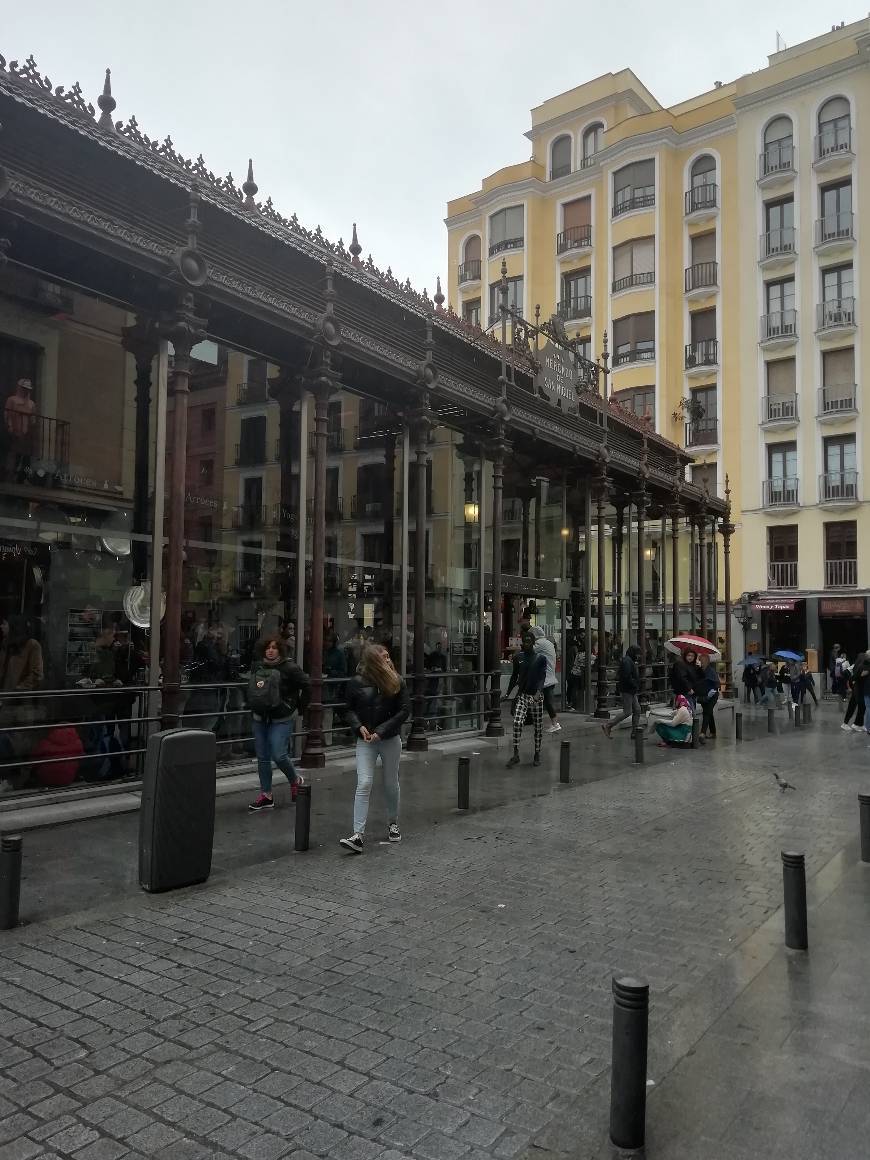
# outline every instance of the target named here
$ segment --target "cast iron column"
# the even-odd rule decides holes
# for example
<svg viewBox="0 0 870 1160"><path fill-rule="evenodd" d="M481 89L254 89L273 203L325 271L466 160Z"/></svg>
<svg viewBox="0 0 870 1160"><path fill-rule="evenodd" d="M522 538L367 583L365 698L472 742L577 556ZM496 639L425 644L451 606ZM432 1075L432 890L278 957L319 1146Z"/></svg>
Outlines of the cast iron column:
<svg viewBox="0 0 870 1160"><path fill-rule="evenodd" d="M136 408L132 529L133 534L132 547L133 581L138 582L146 579L148 572L147 561L148 549L144 537L149 533L150 427L152 364L158 350L158 337L153 319L138 318L135 325L122 328L122 345L124 350L133 356L135 363Z"/></svg>
<svg viewBox="0 0 870 1160"><path fill-rule="evenodd" d="M724 652L726 695L734 697L732 662L732 619L731 596L731 568L730 564L731 538L735 530L734 526L731 521L731 492L729 479L726 474L725 487L726 511L722 525L724 566L724 604L725 626L725 648Z"/></svg>
<svg viewBox="0 0 870 1160"><path fill-rule="evenodd" d="M187 451L187 428L189 385L191 370L190 349L205 337L205 321L194 314L195 303L192 291L182 293L177 311L165 320L164 332L174 349L170 393L173 400L173 415L171 473L169 484L169 512L165 574L166 610L164 621L164 653L161 722L164 729L180 724L180 659Z"/></svg>
<svg viewBox="0 0 870 1160"><path fill-rule="evenodd" d="M689 599L690 609L689 632L695 633L699 631L697 610L698 580L696 565L696 550L695 523L693 518L688 516L688 527L690 540Z"/></svg>
<svg viewBox="0 0 870 1160"><path fill-rule="evenodd" d="M637 602L638 610L638 621L637 644L640 651L641 686L644 687L644 677L646 662L646 632L645 615L646 611L645 588L645 517L647 502L646 490L642 489L635 496L635 503L637 518L636 559L638 598Z"/></svg>
<svg viewBox="0 0 870 1160"><path fill-rule="evenodd" d="M610 490L603 463L596 488L597 545L598 661L595 718L609 718L607 707L606 609L605 611L606 564L605 544L606 540L605 505Z"/></svg>
<svg viewBox="0 0 870 1160"><path fill-rule="evenodd" d="M679 584L679 528L682 512L679 505L674 505L670 510L672 545L671 581L672 587L672 636L677 636L679 632L679 611L680 607Z"/></svg>
<svg viewBox="0 0 870 1160"><path fill-rule="evenodd" d="M520 565L520 575L529 576L534 572L530 569L529 558L530 512L530 506L533 492L529 484L524 484L517 492L521 501L521 542Z"/></svg>
<svg viewBox="0 0 870 1160"><path fill-rule="evenodd" d="M305 743L300 763L305 768L322 768L326 760L324 739L322 731L323 713L323 653L326 526L326 484L328 421L328 399L337 386L337 376L332 369L329 351L324 351L320 372L306 379L306 386L314 400L314 453L313 478L312 555L312 570L308 619L310 632L309 663L311 686L311 697L308 709Z"/></svg>
<svg viewBox="0 0 870 1160"><path fill-rule="evenodd" d="M707 637L707 600L708 596L707 583L706 536L706 517L703 508L697 521L699 566L698 571L700 633L701 637Z"/></svg>
<svg viewBox="0 0 870 1160"><path fill-rule="evenodd" d="M505 435L505 419L508 413L506 403L500 402L496 408L496 416L493 424L494 434L490 444L493 463L492 550L492 619L491 631L492 653L492 688L491 711L486 730L486 736L504 736L504 729L501 719L500 703L502 612L502 537L503 515L503 482L504 462L507 446Z"/></svg>
<svg viewBox="0 0 870 1160"><path fill-rule="evenodd" d="M622 644L623 610L623 557L624 535L624 515L625 505L618 501L615 505L616 518L614 540L614 585L615 593L614 616L614 638ZM629 602L627 617L630 632L631 611Z"/></svg>
<svg viewBox="0 0 870 1160"><path fill-rule="evenodd" d="M395 559L394 540L395 494L395 455L397 443L397 432L391 428L385 435L384 443L385 469L384 489L385 499L384 505L383 558L384 565L382 574L384 591L382 619L389 624L390 638L395 648L395 592L396 588L394 566Z"/></svg>
<svg viewBox="0 0 870 1160"><path fill-rule="evenodd" d="M415 524L414 580L414 685L412 726L406 745L409 750L424 751L428 749L428 739L426 735L425 655L426 546L428 441L431 423L428 410L424 403L413 416L412 423L416 459L415 468L416 503Z"/></svg>
<svg viewBox="0 0 870 1160"><path fill-rule="evenodd" d="M666 607L667 597L667 519L663 509L661 521L660 577L661 621L661 646L663 647L667 634L667 611Z"/></svg>
<svg viewBox="0 0 870 1160"><path fill-rule="evenodd" d="M542 507L543 481L539 476L535 481L534 501L535 505L534 544L534 566L532 574L536 579L541 577L542 537Z"/></svg>

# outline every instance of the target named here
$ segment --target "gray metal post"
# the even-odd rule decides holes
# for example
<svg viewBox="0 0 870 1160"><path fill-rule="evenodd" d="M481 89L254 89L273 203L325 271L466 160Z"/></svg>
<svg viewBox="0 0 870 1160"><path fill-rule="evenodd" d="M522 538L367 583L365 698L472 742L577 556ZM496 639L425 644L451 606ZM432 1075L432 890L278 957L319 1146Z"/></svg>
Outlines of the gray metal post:
<svg viewBox="0 0 870 1160"><path fill-rule="evenodd" d="M459 756L458 762L457 781L457 808L460 810L468 810L470 807L470 769L471 761L470 756Z"/></svg>
<svg viewBox="0 0 870 1160"><path fill-rule="evenodd" d="M807 911L805 871L805 855L798 853L782 851L785 928L785 946L791 949L808 950Z"/></svg>
<svg viewBox="0 0 870 1160"><path fill-rule="evenodd" d="M775 718L775 708L770 706L768 708L768 733L776 733Z"/></svg>
<svg viewBox="0 0 870 1160"><path fill-rule="evenodd" d="M812 721L812 710L809 702L804 702L801 707L802 711L803 725L809 725Z"/></svg>
<svg viewBox="0 0 870 1160"><path fill-rule="evenodd" d="M18 835L4 835L0 841L0 930L9 930L17 926L19 922L20 894L22 851L22 838Z"/></svg>
<svg viewBox="0 0 870 1160"><path fill-rule="evenodd" d="M734 716L735 732L735 737L736 741L743 741L743 712L737 711Z"/></svg>
<svg viewBox="0 0 870 1160"><path fill-rule="evenodd" d="M561 783L566 784L570 783L570 750L571 746L569 741L562 741L560 747L560 770L559 779Z"/></svg>
<svg viewBox="0 0 870 1160"><path fill-rule="evenodd" d="M697 716L693 716L691 738L691 749L697 749L700 745L700 722Z"/></svg>
<svg viewBox="0 0 870 1160"><path fill-rule="evenodd" d="M638 1149L644 1146L648 1041L649 984L644 980L631 978L612 978L613 1004L610 1134L611 1142L619 1148Z"/></svg>
<svg viewBox="0 0 870 1160"><path fill-rule="evenodd" d="M858 794L859 806L860 828L860 852L861 861L870 863L870 794Z"/></svg>
<svg viewBox="0 0 870 1160"><path fill-rule="evenodd" d="M644 738L642 729L638 728L635 732L634 739L634 764L644 764Z"/></svg>

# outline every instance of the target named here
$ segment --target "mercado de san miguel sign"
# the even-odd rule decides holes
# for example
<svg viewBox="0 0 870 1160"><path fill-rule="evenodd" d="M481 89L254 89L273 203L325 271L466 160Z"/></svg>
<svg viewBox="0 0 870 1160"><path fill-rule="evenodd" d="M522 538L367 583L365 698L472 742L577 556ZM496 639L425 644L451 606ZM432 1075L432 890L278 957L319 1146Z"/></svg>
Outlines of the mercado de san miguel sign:
<svg viewBox="0 0 870 1160"><path fill-rule="evenodd" d="M575 385L576 373L571 353L549 341L537 356L541 366L534 382L540 395L554 406L569 414L578 414L579 408Z"/></svg>

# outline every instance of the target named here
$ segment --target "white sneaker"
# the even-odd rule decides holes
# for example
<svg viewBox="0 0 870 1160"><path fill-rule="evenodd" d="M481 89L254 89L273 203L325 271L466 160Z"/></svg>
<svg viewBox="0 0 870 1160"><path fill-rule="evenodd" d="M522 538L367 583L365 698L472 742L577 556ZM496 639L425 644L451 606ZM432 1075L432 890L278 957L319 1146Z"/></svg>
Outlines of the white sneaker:
<svg viewBox="0 0 870 1160"><path fill-rule="evenodd" d="M842 723L840 728L845 731L850 731L856 728L856 727L847 723Z"/></svg>
<svg viewBox="0 0 870 1160"><path fill-rule="evenodd" d="M860 732L864 731L862 726L858 726L852 723L849 727L850 731Z"/></svg>
<svg viewBox="0 0 870 1160"><path fill-rule="evenodd" d="M561 724L557 721L554 721L549 727L547 731L549 733L556 733L562 730Z"/></svg>

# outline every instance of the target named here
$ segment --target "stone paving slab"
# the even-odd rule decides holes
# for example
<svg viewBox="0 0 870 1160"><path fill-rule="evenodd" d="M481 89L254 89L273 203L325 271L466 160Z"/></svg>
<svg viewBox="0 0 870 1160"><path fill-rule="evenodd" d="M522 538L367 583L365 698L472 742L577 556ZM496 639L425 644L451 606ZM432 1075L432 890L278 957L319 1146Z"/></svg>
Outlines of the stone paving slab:
<svg viewBox="0 0 870 1160"><path fill-rule="evenodd" d="M453 773L421 762L404 780L407 840L398 846L373 844L363 858L343 857L331 842L304 857L275 851L270 861L228 866L202 887L163 896L125 894L0 936L0 1159L60 1156L82 1158L286 1157L569 1160L611 1155L606 1140L612 973L644 973L652 992L648 1158L865 1155L870 1068L866 951L870 909L869 868L856 864L857 792L870 783L866 740L837 731L838 717L822 712L811 730L765 737L766 717L746 715L748 741L739 748L725 738L693 754L649 749L647 766L633 767L629 740L588 739L579 764L593 780L563 788L555 784L556 745L542 774L479 770L474 787L484 808L463 817L452 812ZM796 958L781 949L779 849L805 849L811 876L810 954ZM82 843L95 848L91 822L44 832L80 859ZM335 820L348 812L350 782L336 790ZM237 823L286 823L290 809ZM799 790L780 794L771 773L793 780ZM53 854L40 869L63 874L64 859Z"/></svg>

